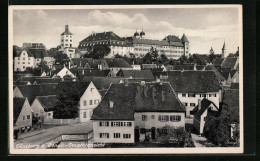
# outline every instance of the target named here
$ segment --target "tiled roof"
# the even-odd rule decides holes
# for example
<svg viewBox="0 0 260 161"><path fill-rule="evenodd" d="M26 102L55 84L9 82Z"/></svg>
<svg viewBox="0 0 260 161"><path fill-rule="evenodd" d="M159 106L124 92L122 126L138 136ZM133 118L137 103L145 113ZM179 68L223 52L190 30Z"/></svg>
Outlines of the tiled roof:
<svg viewBox="0 0 260 161"><path fill-rule="evenodd" d="M34 99L37 99L40 103L44 109L46 111L44 112L51 111L53 110L55 106L58 101L57 97L56 95L52 95L50 96L38 96Z"/></svg>
<svg viewBox="0 0 260 161"><path fill-rule="evenodd" d="M84 67L90 66L90 68L94 69L98 69L98 63L99 65L101 61L99 60L94 59L90 58L74 58L70 59L72 60L72 65L76 65L79 69L79 67L86 68ZM86 65L87 63L87 66Z"/></svg>
<svg viewBox="0 0 260 161"><path fill-rule="evenodd" d="M201 93L214 92L218 92L221 88L220 84L217 77L214 72L215 71L168 71L168 79L171 84L176 92L191 93Z"/></svg>
<svg viewBox="0 0 260 161"><path fill-rule="evenodd" d="M122 78L112 77L92 77L86 76L80 81L85 82L87 82L92 81L94 85L95 85L98 90L101 90L108 89L111 83L116 84L118 84Z"/></svg>
<svg viewBox="0 0 260 161"><path fill-rule="evenodd" d="M131 78L134 79L153 79L154 77L151 71L152 70L122 70L122 69L117 73L117 77Z"/></svg>
<svg viewBox="0 0 260 161"><path fill-rule="evenodd" d="M112 84L104 97L99 105L94 109L93 114L91 119L94 120L134 120L134 112L145 112L143 111L150 112L185 112L185 109L181 102L178 99L171 87L169 83L165 83L161 84L157 83L147 83L144 85L137 83L132 83L127 85L123 84ZM113 108L110 107L110 101L114 101Z"/></svg>
<svg viewBox="0 0 260 161"><path fill-rule="evenodd" d="M169 35L162 40L164 40L172 42L182 42L180 38L174 35Z"/></svg>
<svg viewBox="0 0 260 161"><path fill-rule="evenodd" d="M27 49L23 49L21 50L17 53L16 57L20 57L21 53L25 50L27 53L29 58L30 57L34 57L34 55Z"/></svg>
<svg viewBox="0 0 260 161"><path fill-rule="evenodd" d="M30 82L32 85L38 77L40 79L46 78L50 78L51 77L47 77L33 76L28 76L30 77L26 76L24 76L20 78L17 83L22 82Z"/></svg>
<svg viewBox="0 0 260 161"><path fill-rule="evenodd" d="M231 86L230 88L233 89L239 89L239 83L233 83L232 81Z"/></svg>
<svg viewBox="0 0 260 161"><path fill-rule="evenodd" d="M73 68L69 70L80 79L81 79L85 76L100 77L104 77L108 76L108 75L110 71L111 70L101 70L85 69L81 69Z"/></svg>
<svg viewBox="0 0 260 161"><path fill-rule="evenodd" d="M56 88L57 84L43 84L41 85L21 85L17 86L18 88L21 92L23 96L27 98L30 104L32 103L36 96L40 96L55 95L56 93Z"/></svg>
<svg viewBox="0 0 260 161"><path fill-rule="evenodd" d="M224 58L218 58L214 59L212 63L213 63L215 67L220 67L224 60Z"/></svg>
<svg viewBox="0 0 260 161"><path fill-rule="evenodd" d="M227 106L229 108L239 108L239 90L235 89L225 89L227 90L223 90L222 104L223 106Z"/></svg>
<svg viewBox="0 0 260 161"><path fill-rule="evenodd" d="M231 78L232 78L237 71L235 70L231 70L231 68L228 68L224 69L220 69L220 71L219 71L223 77L227 80L230 74Z"/></svg>
<svg viewBox="0 0 260 161"><path fill-rule="evenodd" d="M111 59L105 58L106 59L102 59L102 61L106 61L105 62L109 69L110 68L132 68L132 67L125 59L121 58L115 58Z"/></svg>
<svg viewBox="0 0 260 161"><path fill-rule="evenodd" d="M208 109L211 104L213 104L213 106L217 109L219 108L211 101L205 98L204 97L201 101L201 108L200 111L198 105L192 110L194 114L195 112L195 116L199 116L199 117Z"/></svg>
<svg viewBox="0 0 260 161"><path fill-rule="evenodd" d="M213 66L215 65L210 65L206 66L205 70L210 70L214 71L214 72L220 81L225 81L226 79L226 78L222 76L222 74Z"/></svg>
<svg viewBox="0 0 260 161"><path fill-rule="evenodd" d="M13 124L15 124L19 116L24 104L26 100L26 98L15 98L17 97L13 98Z"/></svg>
<svg viewBox="0 0 260 161"><path fill-rule="evenodd" d="M62 82L58 84L56 90L57 96L62 93L62 91L70 90L74 90L78 91L79 97L81 97L84 93L88 87L91 82Z"/></svg>
<svg viewBox="0 0 260 161"><path fill-rule="evenodd" d="M188 65L184 64L186 65L178 65L174 66L173 70L194 70L195 65ZM200 70L204 69L204 66L202 65L196 65L196 70Z"/></svg>
<svg viewBox="0 0 260 161"><path fill-rule="evenodd" d="M96 33L92 34L80 42L78 48L86 48L86 47L100 44L100 45L104 44L103 45L122 46L126 46L126 42L120 37L114 33L112 32L104 32L102 33Z"/></svg>
<svg viewBox="0 0 260 161"><path fill-rule="evenodd" d="M36 78L35 80L36 84L46 84L53 83L57 83L61 82L61 78Z"/></svg>
<svg viewBox="0 0 260 161"><path fill-rule="evenodd" d="M170 41L170 44L167 40L163 39L165 40L160 40L144 39L140 39L133 37L132 38L132 43L135 44L143 44L152 45L167 46L171 45L172 46L177 46L181 47L184 46L180 39L179 40L181 41Z"/></svg>
<svg viewBox="0 0 260 161"><path fill-rule="evenodd" d="M234 57L227 57L224 61L221 67L223 69L229 68L234 69L235 65L238 60L238 58Z"/></svg>
<svg viewBox="0 0 260 161"><path fill-rule="evenodd" d="M182 42L189 42L185 34L183 34L182 39L181 37Z"/></svg>

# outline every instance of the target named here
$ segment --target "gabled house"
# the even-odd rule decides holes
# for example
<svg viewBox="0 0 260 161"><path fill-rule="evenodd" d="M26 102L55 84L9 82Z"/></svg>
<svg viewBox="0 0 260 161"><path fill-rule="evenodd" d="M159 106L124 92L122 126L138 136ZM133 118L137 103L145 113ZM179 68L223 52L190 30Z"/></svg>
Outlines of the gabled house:
<svg viewBox="0 0 260 161"><path fill-rule="evenodd" d="M53 78L64 78L66 76L73 77L71 78L76 78L76 77L65 65L62 69L58 69L51 72L52 75L50 76Z"/></svg>
<svg viewBox="0 0 260 161"><path fill-rule="evenodd" d="M58 100L56 95L51 95L47 96L36 96L36 97L31 106L32 112L33 110L33 115L37 117L40 117L43 122L45 122L46 119L53 119L53 111Z"/></svg>
<svg viewBox="0 0 260 161"><path fill-rule="evenodd" d="M217 115L219 111L219 109L214 103L210 101L205 98L202 98L204 99L198 101L198 105L194 108L192 112L194 113L193 123L196 130L201 134L203 133L206 120L209 115Z"/></svg>
<svg viewBox="0 0 260 161"><path fill-rule="evenodd" d="M14 58L14 71L24 71L27 69L25 68L31 67L29 68L34 68L35 65L34 64L35 59L33 54L28 50L26 49L24 49L20 51Z"/></svg>
<svg viewBox="0 0 260 161"><path fill-rule="evenodd" d="M107 77L109 75L110 71L111 70L105 70L89 69L85 69L74 68L70 69L71 72L81 80L82 78L86 76L97 77Z"/></svg>
<svg viewBox="0 0 260 161"><path fill-rule="evenodd" d="M56 86L59 84L43 84L39 85L19 85L15 87L13 93L13 97L17 97L22 98L20 97L25 97L27 98L29 103L32 104L36 96L42 96L55 95L56 93Z"/></svg>
<svg viewBox="0 0 260 161"><path fill-rule="evenodd" d="M79 110L78 113L78 122L85 122L89 121L92 115L93 111L101 101L101 95L95 86L92 82L61 82L63 83L59 83L56 89L57 93L57 97L59 100L59 95L65 90L77 90L80 98L78 105Z"/></svg>
<svg viewBox="0 0 260 161"><path fill-rule="evenodd" d="M169 71L168 74L168 80L171 84L178 96L178 97L182 103L186 106L186 115L190 117L190 111L197 106L199 100L206 98L211 101L218 107L219 107L219 103L221 98L221 90L222 88L214 71Z"/></svg>
<svg viewBox="0 0 260 161"><path fill-rule="evenodd" d="M120 69L127 70L133 70L133 68L125 59L121 58L115 58L111 59L105 58L101 60L99 67L99 69L106 70L110 69L109 70L111 71L109 75L109 76L116 77L116 75Z"/></svg>
<svg viewBox="0 0 260 161"><path fill-rule="evenodd" d="M36 78L33 84L49 84L58 83L62 81L62 79L60 78Z"/></svg>
<svg viewBox="0 0 260 161"><path fill-rule="evenodd" d="M239 63L239 58L237 57L226 57L223 61L223 63L221 65L221 69L225 69L236 70Z"/></svg>
<svg viewBox="0 0 260 161"><path fill-rule="evenodd" d="M191 64L185 64L181 65L178 65L174 66L173 70L205 70L205 66L201 65Z"/></svg>
<svg viewBox="0 0 260 161"><path fill-rule="evenodd" d="M93 124L94 142L101 143L132 143L140 141L144 141L144 137L149 137L153 140L155 140L164 126L169 125L176 128L185 126L185 109L184 107L175 94L169 83L148 83L143 82L139 83L129 83L111 84L111 85L98 107L94 109L92 118Z"/></svg>
<svg viewBox="0 0 260 161"><path fill-rule="evenodd" d="M117 74L116 73L117 77L121 77L127 79L154 79L153 72L152 74L151 70L121 70L123 69L119 70Z"/></svg>
<svg viewBox="0 0 260 161"><path fill-rule="evenodd" d="M24 130L30 130L32 126L32 113L29 102L28 102L27 98L13 98L13 121L14 129L19 129L19 131L24 132Z"/></svg>

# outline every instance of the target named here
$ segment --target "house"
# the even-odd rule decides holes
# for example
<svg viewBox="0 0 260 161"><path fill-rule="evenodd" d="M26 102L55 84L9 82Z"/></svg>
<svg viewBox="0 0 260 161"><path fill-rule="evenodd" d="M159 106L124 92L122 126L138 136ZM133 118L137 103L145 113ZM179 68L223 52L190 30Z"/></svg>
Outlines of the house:
<svg viewBox="0 0 260 161"><path fill-rule="evenodd" d="M129 83L111 84L111 85L98 107L94 109L92 118L93 122L94 143L132 143L144 140L145 136L151 136L151 139L155 140L162 128L167 125L175 127L185 127L185 109L184 107L175 94L169 83L152 83L143 82L139 83Z"/></svg>
<svg viewBox="0 0 260 161"><path fill-rule="evenodd" d="M231 83L231 87L229 88L234 89L239 89L239 83Z"/></svg>
<svg viewBox="0 0 260 161"><path fill-rule="evenodd" d="M19 77L21 78L16 81L17 85L21 85L25 84L29 85L34 84L34 83L37 78L51 78L47 76L46 77L36 76L22 76L24 77Z"/></svg>
<svg viewBox="0 0 260 161"><path fill-rule="evenodd" d="M92 115L93 109L97 107L101 100L101 95L98 91L93 82L63 82L59 83L56 89L57 93L57 98L59 98L59 95L62 94L63 91L70 90L77 90L78 92L79 101L78 121L79 122L85 122L89 121Z"/></svg>
<svg viewBox="0 0 260 161"><path fill-rule="evenodd" d="M181 65L178 65L174 66L173 70L205 70L205 67L203 65L189 64L185 64Z"/></svg>
<svg viewBox="0 0 260 161"><path fill-rule="evenodd" d="M226 86L230 86L232 82L235 83L239 83L239 74L238 70L230 70L230 68L226 68L228 69L220 69L220 72L221 74L225 79L224 85Z"/></svg>
<svg viewBox="0 0 260 161"><path fill-rule="evenodd" d="M153 69L158 68L157 64L142 64L141 67L142 65L142 70L151 69Z"/></svg>
<svg viewBox="0 0 260 161"><path fill-rule="evenodd" d="M133 68L125 59L121 58L108 59L106 58L107 59L102 59L99 66L100 66L99 68L103 70L109 70L111 71L109 75L109 76L116 77L116 75L120 69L127 70L133 70Z"/></svg>
<svg viewBox="0 0 260 161"><path fill-rule="evenodd" d="M221 65L221 69L225 69L236 70L239 63L239 58L237 57L226 57L223 61L223 63Z"/></svg>
<svg viewBox="0 0 260 161"><path fill-rule="evenodd" d="M81 80L82 78L86 76L97 77L107 77L109 75L110 71L111 70L106 70L90 69L85 69L74 68L70 69L71 72Z"/></svg>
<svg viewBox="0 0 260 161"><path fill-rule="evenodd" d="M42 84L40 85L19 85L15 87L13 93L13 97L17 97L21 98L26 97L28 101L30 104L30 106L36 97L37 96L42 96L55 95L56 93L56 86L59 84Z"/></svg>
<svg viewBox="0 0 260 161"><path fill-rule="evenodd" d="M43 122L44 123L46 119L53 119L53 109L54 109L56 104L58 100L56 95L49 95L47 96L36 96L34 101L33 102L31 106L32 112L33 110L33 115L37 117L40 117Z"/></svg>
<svg viewBox="0 0 260 161"><path fill-rule="evenodd" d="M58 83L62 81L62 79L60 78L50 78L46 77L48 78L36 78L33 84L49 84Z"/></svg>
<svg viewBox="0 0 260 161"><path fill-rule="evenodd" d="M199 99L206 98L211 101L218 107L219 107L219 103L221 98L221 90L222 88L214 71L169 71L168 74L168 80L171 84L178 96L178 97L182 103L186 106L186 115L190 117L190 111L197 106L198 102Z"/></svg>
<svg viewBox="0 0 260 161"><path fill-rule="evenodd" d="M206 120L209 115L217 115L219 112L219 108L212 102L205 98L202 98L204 99L198 101L198 105L194 108L192 112L194 113L193 124L196 130L201 134L203 133L205 125Z"/></svg>
<svg viewBox="0 0 260 161"><path fill-rule="evenodd" d="M72 68L89 69L99 69L100 60L98 60L90 58L72 58L71 61L71 66Z"/></svg>
<svg viewBox="0 0 260 161"><path fill-rule="evenodd" d="M220 69L222 64L223 64L224 58L220 58L218 57L216 58L212 61L212 62L215 68Z"/></svg>
<svg viewBox="0 0 260 161"><path fill-rule="evenodd" d="M20 51L14 58L14 71L25 71L27 67L28 68L34 68L34 59L35 59L33 54L27 49L24 49Z"/></svg>
<svg viewBox="0 0 260 161"><path fill-rule="evenodd" d="M53 78L63 78L64 76L68 76L73 78L77 78L76 77L64 64L64 67L62 68L57 69L51 72L52 75L50 76Z"/></svg>
<svg viewBox="0 0 260 161"><path fill-rule="evenodd" d="M24 98L13 98L13 121L14 129L19 129L20 132L24 132L26 130L30 130L32 126L32 113L28 99L23 97Z"/></svg>
<svg viewBox="0 0 260 161"><path fill-rule="evenodd" d="M151 70L121 70L123 69L119 70L117 74L116 73L117 77L122 77L128 79L154 79L154 78L153 74Z"/></svg>
<svg viewBox="0 0 260 161"><path fill-rule="evenodd" d="M131 65L134 71L135 70L141 70L141 65L140 65L135 64Z"/></svg>
<svg viewBox="0 0 260 161"><path fill-rule="evenodd" d="M226 78L224 77L223 76L215 66L211 64L210 64L206 66L205 70L210 70L214 71L214 72L216 75L219 81L219 83L220 81L222 85L225 85L226 83Z"/></svg>

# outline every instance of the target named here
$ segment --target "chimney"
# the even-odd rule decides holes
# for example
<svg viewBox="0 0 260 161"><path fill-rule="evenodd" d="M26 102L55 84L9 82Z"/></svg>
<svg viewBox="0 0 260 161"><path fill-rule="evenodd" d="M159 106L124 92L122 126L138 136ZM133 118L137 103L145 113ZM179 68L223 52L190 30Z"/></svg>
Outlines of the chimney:
<svg viewBox="0 0 260 161"><path fill-rule="evenodd" d="M69 70L70 68L70 61L69 63Z"/></svg>
<svg viewBox="0 0 260 161"><path fill-rule="evenodd" d="M84 68L82 71L82 75L84 75Z"/></svg>
<svg viewBox="0 0 260 161"><path fill-rule="evenodd" d="M109 101L109 106L112 110L114 103L113 101Z"/></svg>
<svg viewBox="0 0 260 161"><path fill-rule="evenodd" d="M197 70L196 65L195 63L194 65L194 70L196 71Z"/></svg>
<svg viewBox="0 0 260 161"><path fill-rule="evenodd" d="M198 99L198 110L202 109L201 108L201 99Z"/></svg>
<svg viewBox="0 0 260 161"><path fill-rule="evenodd" d="M156 78L156 82L158 82L159 84L160 80L159 76L158 75Z"/></svg>
<svg viewBox="0 0 260 161"><path fill-rule="evenodd" d="M145 81L141 81L140 85L141 83L141 86L145 86L146 82Z"/></svg>

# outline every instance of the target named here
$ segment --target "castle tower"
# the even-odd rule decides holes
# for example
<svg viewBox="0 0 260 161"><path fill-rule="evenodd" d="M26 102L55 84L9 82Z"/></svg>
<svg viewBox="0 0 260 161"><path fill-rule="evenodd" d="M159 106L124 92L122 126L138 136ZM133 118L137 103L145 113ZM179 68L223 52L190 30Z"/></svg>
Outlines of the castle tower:
<svg viewBox="0 0 260 161"><path fill-rule="evenodd" d="M189 42L185 34L184 33L181 39L181 40L184 45L184 54L187 58L189 55Z"/></svg>
<svg viewBox="0 0 260 161"><path fill-rule="evenodd" d="M69 30L69 25L65 25L65 30L61 35L61 51L64 51L65 48L72 48L73 44L73 35Z"/></svg>
<svg viewBox="0 0 260 161"><path fill-rule="evenodd" d="M221 57L224 58L228 56L227 53L226 46L225 45L225 41L222 48L222 52Z"/></svg>
<svg viewBox="0 0 260 161"><path fill-rule="evenodd" d="M212 47L211 48L209 52L210 54L214 54L214 51Z"/></svg>
<svg viewBox="0 0 260 161"><path fill-rule="evenodd" d="M142 28L142 31L140 33L140 38L144 38L145 37L145 33Z"/></svg>
<svg viewBox="0 0 260 161"><path fill-rule="evenodd" d="M135 33L134 32L134 37L139 38L140 35L137 31L137 29Z"/></svg>

